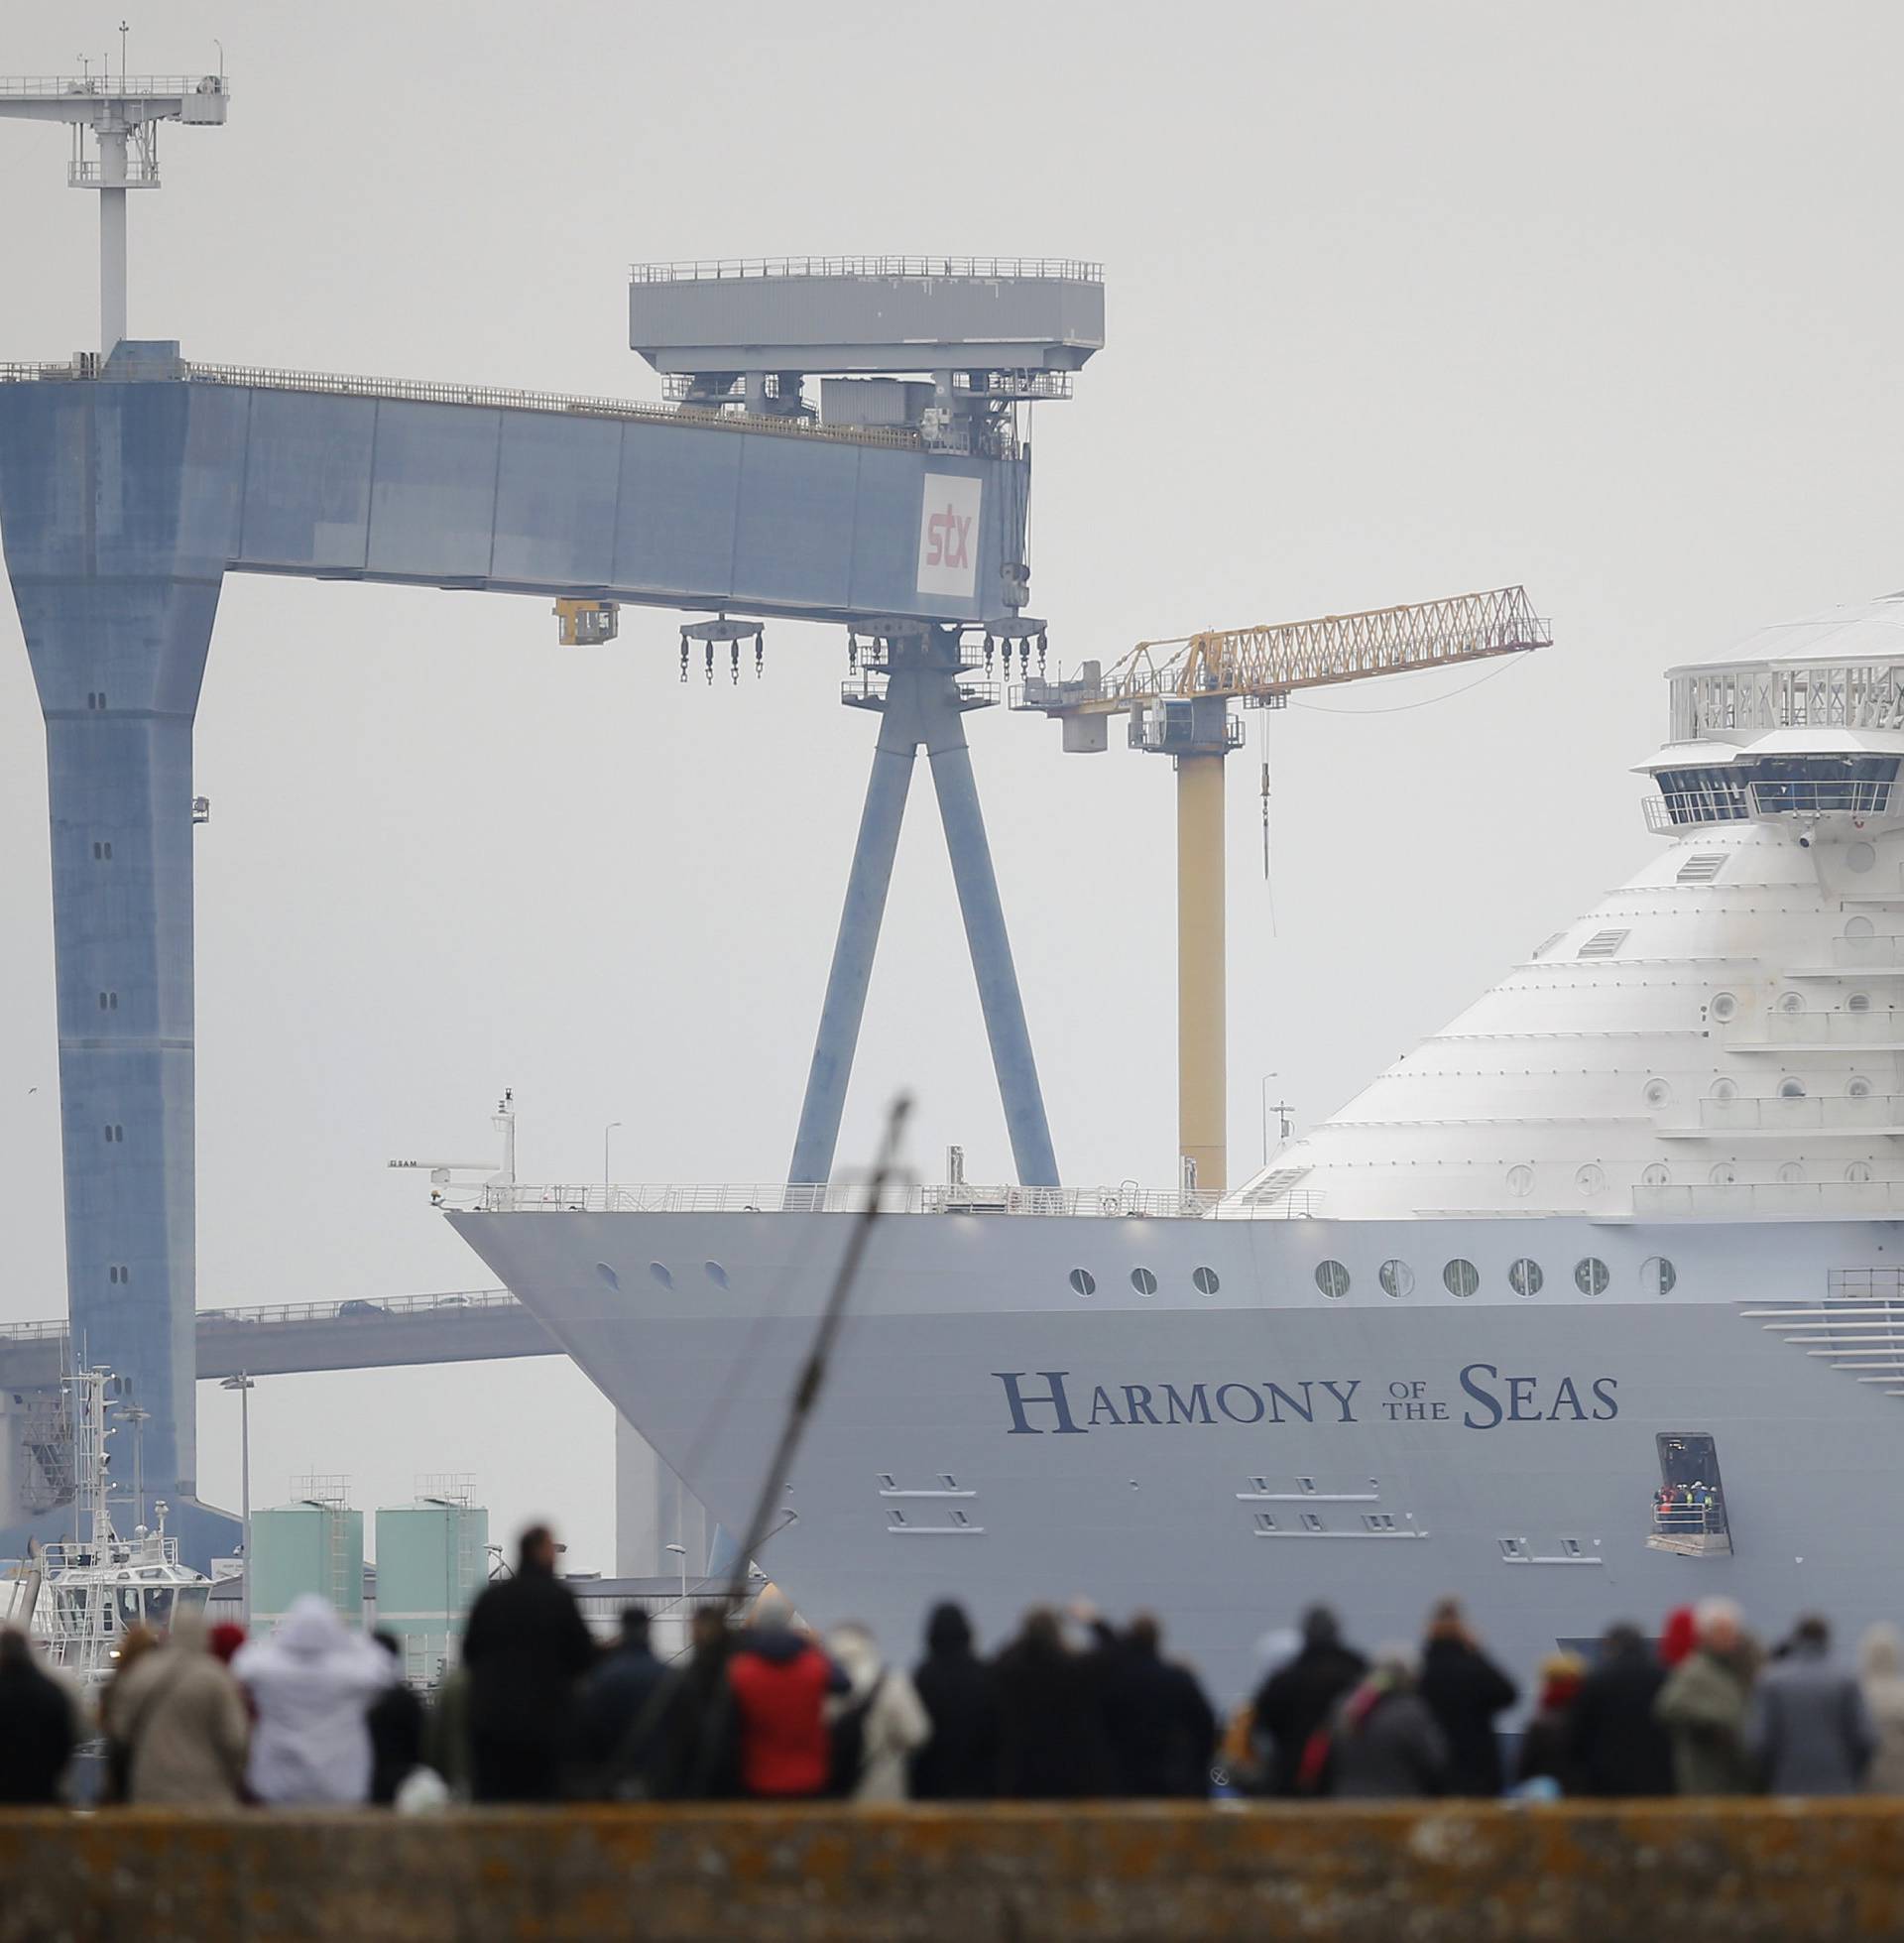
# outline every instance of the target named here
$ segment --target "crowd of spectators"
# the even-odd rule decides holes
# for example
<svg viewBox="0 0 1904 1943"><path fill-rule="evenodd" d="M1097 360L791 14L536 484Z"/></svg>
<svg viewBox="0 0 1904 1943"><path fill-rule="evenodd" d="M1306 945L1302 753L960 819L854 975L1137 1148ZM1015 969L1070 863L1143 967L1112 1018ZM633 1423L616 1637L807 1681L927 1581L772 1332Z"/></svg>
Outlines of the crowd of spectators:
<svg viewBox="0 0 1904 1943"><path fill-rule="evenodd" d="M416 1811L456 1802L747 1798L862 1801L1203 1797L1215 1790L1290 1798L1904 1792L1904 1638L1887 1625L1866 1634L1856 1674L1835 1660L1828 1622L1810 1616L1768 1650L1725 1598L1668 1614L1656 1643L1631 1625L1611 1626L1590 1659L1558 1652L1543 1662L1530 1708L1451 1598L1428 1614L1422 1643L1361 1651L1323 1606L1259 1642L1263 1675L1250 1701L1223 1723L1193 1671L1170 1656L1159 1621L1142 1613L1117 1626L1084 1607L1031 1609L1009 1643L988 1657L957 1603L933 1608L913 1670L890 1663L865 1626L814 1634L770 1590L740 1625L718 1601L693 1610L686 1649L668 1663L654 1651L648 1613L630 1608L611 1646L599 1650L555 1565L558 1546L542 1526L525 1534L514 1574L490 1583L470 1611L459 1658L426 1701L402 1681L399 1641L353 1630L321 1598L304 1598L262 1639L181 1612L166 1636L129 1635L92 1718L18 1633L0 1632L0 1803L61 1801L75 1751L88 1739L103 1746L105 1801L181 1806L385 1803Z"/></svg>

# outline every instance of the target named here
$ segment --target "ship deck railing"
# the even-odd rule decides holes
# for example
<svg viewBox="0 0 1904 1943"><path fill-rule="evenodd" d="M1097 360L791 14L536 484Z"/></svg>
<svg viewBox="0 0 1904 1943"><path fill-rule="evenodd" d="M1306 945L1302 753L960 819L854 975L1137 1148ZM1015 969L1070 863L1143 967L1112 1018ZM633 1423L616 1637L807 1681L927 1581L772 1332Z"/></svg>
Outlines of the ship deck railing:
<svg viewBox="0 0 1904 1943"><path fill-rule="evenodd" d="M960 1183L888 1183L879 1194L879 1212L896 1214L1183 1219L1311 1218L1320 1211L1320 1196L1294 1191L1268 1205L1244 1206L1217 1195L1145 1189L1130 1184L1074 1188ZM843 1181L825 1184L732 1183L623 1185L596 1183L544 1184L493 1184L483 1188L479 1204L484 1212L687 1213L866 1213L872 1191L866 1182Z"/></svg>

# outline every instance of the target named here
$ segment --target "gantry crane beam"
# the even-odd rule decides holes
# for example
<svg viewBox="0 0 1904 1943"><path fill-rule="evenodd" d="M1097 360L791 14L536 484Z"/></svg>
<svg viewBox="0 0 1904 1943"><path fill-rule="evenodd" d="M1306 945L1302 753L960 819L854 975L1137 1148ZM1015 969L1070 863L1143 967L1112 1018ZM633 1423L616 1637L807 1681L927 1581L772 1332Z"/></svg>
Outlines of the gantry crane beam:
<svg viewBox="0 0 1904 1943"><path fill-rule="evenodd" d="M1107 717L1129 714L1130 746L1174 757L1177 778L1179 1152L1185 1186L1202 1196L1224 1192L1227 1181L1227 1008L1224 759L1242 738L1230 705L1280 707L1292 691L1516 654L1552 644L1547 624L1534 614L1524 588L1516 586L1427 602L1140 644L1106 671L1087 662L1080 678L1027 680L1012 696L1013 707L1045 713L1064 722L1066 750L1090 753L1108 746Z"/></svg>

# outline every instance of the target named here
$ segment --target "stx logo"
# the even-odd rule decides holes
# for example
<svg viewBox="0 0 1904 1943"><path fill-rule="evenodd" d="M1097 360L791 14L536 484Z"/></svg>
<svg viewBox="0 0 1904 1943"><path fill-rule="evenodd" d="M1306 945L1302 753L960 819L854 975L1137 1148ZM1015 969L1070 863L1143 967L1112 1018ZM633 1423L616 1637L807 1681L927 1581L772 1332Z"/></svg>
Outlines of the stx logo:
<svg viewBox="0 0 1904 1943"><path fill-rule="evenodd" d="M926 521L927 546L924 563L929 566L943 565L949 568L964 568L969 566L968 543L972 519L959 516L954 506L947 505L943 511L930 514Z"/></svg>
<svg viewBox="0 0 1904 1943"><path fill-rule="evenodd" d="M923 483L916 584L918 593L970 599L975 590L982 526L980 519L983 487L981 479L928 472Z"/></svg>

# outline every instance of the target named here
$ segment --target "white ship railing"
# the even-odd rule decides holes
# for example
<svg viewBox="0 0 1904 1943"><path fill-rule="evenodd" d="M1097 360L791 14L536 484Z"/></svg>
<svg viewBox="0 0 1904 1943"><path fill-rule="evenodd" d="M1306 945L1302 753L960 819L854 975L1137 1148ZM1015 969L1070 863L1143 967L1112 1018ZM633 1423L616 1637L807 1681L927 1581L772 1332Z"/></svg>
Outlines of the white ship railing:
<svg viewBox="0 0 1904 1943"><path fill-rule="evenodd" d="M874 277L1015 279L1052 279L1096 284L1104 281L1101 261L999 256L821 255L688 260L635 263L630 266L631 281L640 284L738 280Z"/></svg>
<svg viewBox="0 0 1904 1943"><path fill-rule="evenodd" d="M1266 1206L1244 1207L1216 1197L1124 1186L1070 1188L893 1183L880 1192L880 1211L892 1214L956 1214L1105 1218L1211 1219L1311 1218L1320 1212L1320 1195L1295 1191ZM596 1183L492 1185L482 1190L480 1206L487 1212L690 1213L849 1213L866 1211L871 1189L861 1182L791 1187L784 1183L611 1185Z"/></svg>
<svg viewBox="0 0 1904 1943"><path fill-rule="evenodd" d="M1726 1185L1704 1183L1633 1188L1633 1213L1638 1218L1698 1217L1731 1219L1757 1217L1891 1219L1904 1212L1904 1180L1853 1181L1832 1180L1803 1182L1741 1182Z"/></svg>
<svg viewBox="0 0 1904 1943"><path fill-rule="evenodd" d="M1719 1026L1717 1035L1729 1051L1773 1050L1797 1046L1815 1046L1829 1048L1888 1048L1904 1032L1904 1023L1889 1007L1880 1010L1772 1012L1737 1018Z"/></svg>

